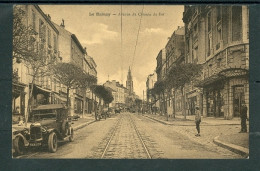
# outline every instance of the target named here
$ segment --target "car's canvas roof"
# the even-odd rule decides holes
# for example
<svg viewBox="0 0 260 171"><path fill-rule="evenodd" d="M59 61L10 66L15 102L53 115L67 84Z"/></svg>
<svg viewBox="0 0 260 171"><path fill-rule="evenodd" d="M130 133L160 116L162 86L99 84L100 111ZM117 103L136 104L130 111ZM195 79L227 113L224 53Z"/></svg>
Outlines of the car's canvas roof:
<svg viewBox="0 0 260 171"><path fill-rule="evenodd" d="M49 104L47 105L41 105L37 107L34 109L33 108L34 112L36 110L40 110L53 109L57 109L66 108L66 106L62 104Z"/></svg>

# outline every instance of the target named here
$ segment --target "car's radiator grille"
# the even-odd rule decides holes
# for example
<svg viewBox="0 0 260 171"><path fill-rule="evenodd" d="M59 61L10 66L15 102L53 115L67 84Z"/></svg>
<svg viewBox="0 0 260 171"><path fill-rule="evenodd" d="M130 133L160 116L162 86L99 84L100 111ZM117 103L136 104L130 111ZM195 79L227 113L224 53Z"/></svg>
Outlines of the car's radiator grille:
<svg viewBox="0 0 260 171"><path fill-rule="evenodd" d="M42 136L41 127L32 127L30 131L30 136L31 140L34 140L42 138Z"/></svg>

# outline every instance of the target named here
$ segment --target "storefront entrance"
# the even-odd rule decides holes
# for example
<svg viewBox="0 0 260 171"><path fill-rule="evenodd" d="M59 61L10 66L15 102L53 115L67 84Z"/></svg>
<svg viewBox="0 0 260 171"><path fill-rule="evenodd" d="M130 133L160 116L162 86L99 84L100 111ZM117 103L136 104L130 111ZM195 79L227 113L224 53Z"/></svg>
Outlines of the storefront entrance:
<svg viewBox="0 0 260 171"><path fill-rule="evenodd" d="M223 112L224 100L223 96L224 94L224 89L222 88L220 89L214 89L207 92L207 112L208 110L207 116L210 117L224 117L224 110Z"/></svg>
<svg viewBox="0 0 260 171"><path fill-rule="evenodd" d="M233 105L234 117L238 117L240 116L241 104L244 99L245 99L244 94L244 86L242 85L237 85L239 86L234 86L233 89L234 94L233 97L234 97L233 101Z"/></svg>

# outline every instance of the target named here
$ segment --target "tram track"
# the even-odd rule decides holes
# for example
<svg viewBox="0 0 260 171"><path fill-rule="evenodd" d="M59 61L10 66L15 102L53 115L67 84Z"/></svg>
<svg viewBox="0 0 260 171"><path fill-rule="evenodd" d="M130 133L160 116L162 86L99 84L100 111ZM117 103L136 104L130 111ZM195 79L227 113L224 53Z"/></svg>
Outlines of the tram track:
<svg viewBox="0 0 260 171"><path fill-rule="evenodd" d="M122 148L127 148L128 146L128 144L122 144L120 143L116 144L112 144L112 140L113 141L117 142L118 137L117 137L121 128L123 123L122 122L123 119L125 119L124 124L128 125L127 124L129 123L130 128L133 128L133 130L138 138L138 140L141 145L143 149L138 151L143 151L144 154L145 152L145 158L150 159L152 159L152 155L151 155L147 146L142 136L138 130L138 129L134 121L130 115L128 114L122 114L116 124L107 142L100 158L103 159L108 157L109 156L111 157L111 153L109 154L108 155L109 148L114 149L114 147L111 147L112 146L120 146L120 144ZM126 120L128 120L128 123L126 123ZM112 157L113 157L113 153L112 152ZM139 143L137 142L135 141L135 143ZM133 151L135 150L133 149L132 149Z"/></svg>

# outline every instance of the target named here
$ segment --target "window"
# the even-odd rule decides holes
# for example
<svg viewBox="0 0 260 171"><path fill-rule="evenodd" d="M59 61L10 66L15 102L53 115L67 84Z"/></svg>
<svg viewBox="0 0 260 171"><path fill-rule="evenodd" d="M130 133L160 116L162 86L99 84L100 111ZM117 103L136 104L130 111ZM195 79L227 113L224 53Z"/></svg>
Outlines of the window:
<svg viewBox="0 0 260 171"><path fill-rule="evenodd" d="M196 41L198 38L198 24L197 21L194 25L193 30L193 41Z"/></svg>
<svg viewBox="0 0 260 171"><path fill-rule="evenodd" d="M193 63L197 64L198 58L198 47L196 47L193 51L193 56L192 63Z"/></svg>
<svg viewBox="0 0 260 171"><path fill-rule="evenodd" d="M242 6L232 6L232 41L237 41L241 40L242 36Z"/></svg>
<svg viewBox="0 0 260 171"><path fill-rule="evenodd" d="M217 24L220 20L221 22L221 6L217 6Z"/></svg>
<svg viewBox="0 0 260 171"><path fill-rule="evenodd" d="M51 46L51 32L49 28L48 28L47 32L48 36L48 45Z"/></svg>
<svg viewBox="0 0 260 171"><path fill-rule="evenodd" d="M207 56L210 56L211 55L212 45L212 31L211 33L212 25L212 21L211 12L209 12L207 16L207 29L208 33L207 38Z"/></svg>
<svg viewBox="0 0 260 171"><path fill-rule="evenodd" d="M208 42L207 51L207 55L210 56L211 55L212 43L212 33L210 33L212 32L208 33Z"/></svg>
<svg viewBox="0 0 260 171"><path fill-rule="evenodd" d="M36 29L36 15L34 11L32 9L32 27L35 31Z"/></svg>
<svg viewBox="0 0 260 171"><path fill-rule="evenodd" d="M45 31L46 28L43 21L40 19L39 20L39 38L40 38L42 42L44 42L46 38L46 29Z"/></svg>
<svg viewBox="0 0 260 171"><path fill-rule="evenodd" d="M211 32L212 22L211 12L209 12L207 16L208 30L208 32Z"/></svg>
<svg viewBox="0 0 260 171"><path fill-rule="evenodd" d="M54 39L53 43L54 41L53 47L54 45L54 50L57 51L57 38L55 34L53 34L53 41Z"/></svg>

